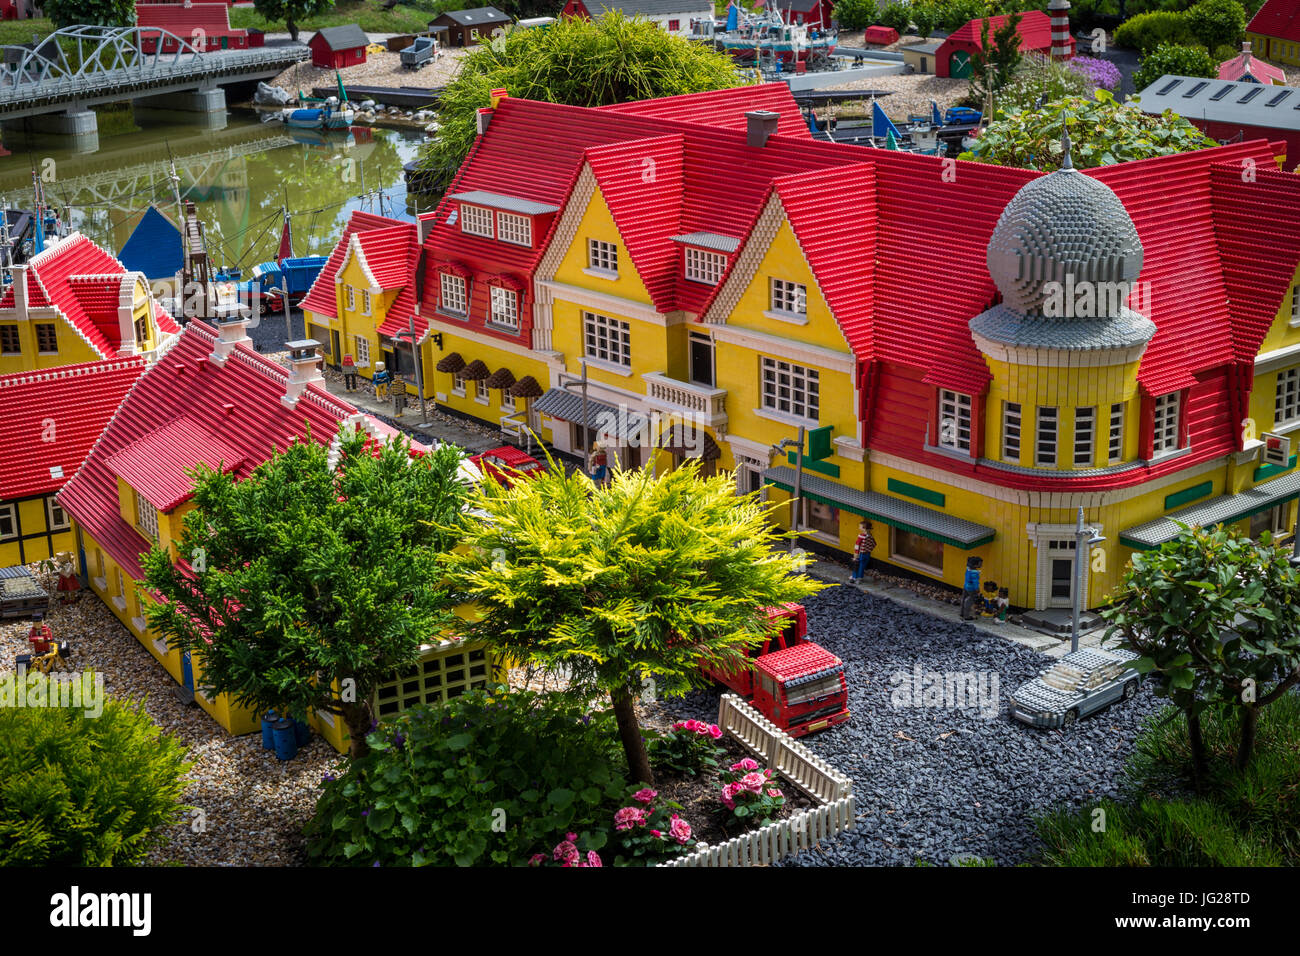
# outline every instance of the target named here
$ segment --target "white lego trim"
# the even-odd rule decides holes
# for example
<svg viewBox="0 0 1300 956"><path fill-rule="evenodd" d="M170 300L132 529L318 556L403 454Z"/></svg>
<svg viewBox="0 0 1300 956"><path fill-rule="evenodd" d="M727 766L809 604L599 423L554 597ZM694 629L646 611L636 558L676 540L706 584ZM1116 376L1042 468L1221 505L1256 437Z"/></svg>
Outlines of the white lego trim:
<svg viewBox="0 0 1300 956"><path fill-rule="evenodd" d="M559 300L607 312L616 312L619 316L634 319L662 327L681 323L668 321L670 316L660 312L651 305L622 297L550 280L538 279L536 284L550 291L552 300ZM676 313L683 321L684 314Z"/></svg>
<svg viewBox="0 0 1300 956"><path fill-rule="evenodd" d="M851 374L856 366L856 360L852 352L841 352L764 332L727 325L714 325L712 330L715 341L738 346L775 357L817 367L824 370Z"/></svg>
<svg viewBox="0 0 1300 956"><path fill-rule="evenodd" d="M551 293L547 284L552 281L559 267L577 235L578 227L597 189L597 183L589 162L585 161L552 229L552 236L534 272L534 299L533 350L548 351L552 349L553 313Z"/></svg>

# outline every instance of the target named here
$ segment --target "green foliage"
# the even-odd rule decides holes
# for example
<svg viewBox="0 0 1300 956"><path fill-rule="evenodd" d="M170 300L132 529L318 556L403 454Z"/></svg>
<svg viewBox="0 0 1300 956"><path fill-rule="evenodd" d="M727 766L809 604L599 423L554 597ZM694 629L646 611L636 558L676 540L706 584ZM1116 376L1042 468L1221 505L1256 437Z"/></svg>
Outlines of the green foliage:
<svg viewBox="0 0 1300 956"><path fill-rule="evenodd" d="M917 36L922 37L928 37L941 22L941 9L931 4L915 4L912 9L911 18L916 28Z"/></svg>
<svg viewBox="0 0 1300 956"><path fill-rule="evenodd" d="M880 17L880 11L876 0L836 0L833 11L833 17L838 23L841 29L849 31L862 30L878 22Z"/></svg>
<svg viewBox="0 0 1300 956"><path fill-rule="evenodd" d="M647 751L654 770L667 770L681 776L695 776L708 769L716 769L723 751L718 741L722 735L718 726L692 720L677 723L667 732L648 737Z"/></svg>
<svg viewBox="0 0 1300 956"><path fill-rule="evenodd" d="M427 29L427 22L442 11L472 5L461 1L402 4L386 9L380 4L362 0L341 0L331 3L326 0L320 11L302 18L295 18L295 26L301 30L312 30L355 23L366 33L415 33ZM232 27L260 29L264 31L280 31L285 29L285 14L265 15L251 7L231 7L229 16Z"/></svg>
<svg viewBox="0 0 1300 956"><path fill-rule="evenodd" d="M437 188L446 187L464 160L476 137L476 110L490 105L490 90L504 88L510 96L581 106L592 106L728 88L741 84L730 56L668 34L653 23L639 18L629 20L615 11L594 20L563 18L545 30L517 30L478 47L462 59L460 73L447 87L439 105L439 131L420 158L421 167L432 175Z"/></svg>
<svg viewBox="0 0 1300 956"><path fill-rule="evenodd" d="M370 724L369 701L376 684L418 659L420 644L457 620L450 610L456 599L440 584L437 555L456 544L463 489L456 476L461 452L450 445L413 460L403 439L370 454L365 433L341 431L339 468L330 467L328 448L311 440L296 442L261 465L244 481L203 467L195 473L194 506L185 518L179 554L195 568L189 577L174 565L169 551L155 546L143 561L148 585L166 600L145 605L149 624L174 647L195 650L208 693L230 693L243 704L297 715L321 708L343 716L359 748ZM339 701L330 689L336 679L354 699Z"/></svg>
<svg viewBox="0 0 1300 956"><path fill-rule="evenodd" d="M1056 61L1037 53L1031 53L1025 56L1012 78L1001 90L996 99L996 108L999 116L1012 114L1022 110L1036 108L1045 93L1049 103L1067 97L1086 97L1091 95L1095 87L1084 74L1072 68L1068 61Z"/></svg>
<svg viewBox="0 0 1300 956"><path fill-rule="evenodd" d="M629 787L625 805L614 817L613 843L615 850L615 865L652 865L689 852L696 846L690 826L674 811L683 810L682 805L673 801L661 799L656 791L635 786Z"/></svg>
<svg viewBox="0 0 1300 956"><path fill-rule="evenodd" d="M1092 98L1068 97L1037 109L1027 109L1010 116L1000 115L979 137L972 151L962 154L961 158L1007 166L1049 171L1060 168L1062 154L1061 133L1068 126L1073 146L1072 157L1075 168L1088 168L1217 146L1215 142L1183 118L1168 111L1156 117L1144 113L1133 104L1133 98L1121 106L1108 91L1098 89Z"/></svg>
<svg viewBox="0 0 1300 956"><path fill-rule="evenodd" d="M1200 44L1212 50L1223 44L1237 49L1244 38L1247 19L1244 9L1237 0L1201 0L1188 9L1185 14L1187 25Z"/></svg>
<svg viewBox="0 0 1300 956"><path fill-rule="evenodd" d="M1021 40L1018 31L1021 16L1017 13L1011 15L995 30L990 34L990 19L984 19L981 24L981 45L971 55L970 95L983 103L990 93L997 95L1011 80L1022 60L1020 49Z"/></svg>
<svg viewBox="0 0 1300 956"><path fill-rule="evenodd" d="M45 0L40 5L42 11L57 29L73 25L130 26L136 24L135 0ZM23 42L30 41L32 31L28 30Z"/></svg>
<svg viewBox="0 0 1300 956"><path fill-rule="evenodd" d="M343 777L326 780L313 817L306 829L309 859L321 865L384 866L511 866L525 864L532 853L550 849L569 832L580 833L583 849L602 849L611 816L626 791L622 767L610 746L614 733L609 712L590 714L582 703L557 695L501 689L493 693L470 692L435 708L414 707L370 734L370 753L350 762Z"/></svg>
<svg viewBox="0 0 1300 956"><path fill-rule="evenodd" d="M1197 40L1186 18L1178 13L1166 12L1152 12L1131 17L1115 30L1114 39L1117 45L1134 49L1144 54L1154 50L1163 43L1186 45L1195 44Z"/></svg>
<svg viewBox="0 0 1300 956"><path fill-rule="evenodd" d="M1167 74L1211 78L1217 76L1218 65L1204 48L1197 46L1185 46L1164 43L1142 56L1138 70L1134 75L1135 90L1142 91Z"/></svg>
<svg viewBox="0 0 1300 956"><path fill-rule="evenodd" d="M897 2L885 7L879 13L878 22L882 25L887 26L897 31L901 34L906 34L911 24L910 7L906 4Z"/></svg>
<svg viewBox="0 0 1300 956"><path fill-rule="evenodd" d="M1240 729L1238 720L1209 714L1204 724L1207 749L1214 757L1205 797L1188 795L1180 784L1189 758L1186 718L1172 709L1149 718L1125 771L1135 797L1132 802L1103 801L1105 830L1094 830L1094 808L1053 812L1039 821L1039 831L1046 845L1045 863L1062 866L1251 866L1300 864L1300 698L1288 693L1260 716L1260 755L1244 773L1233 768L1231 758Z"/></svg>
<svg viewBox="0 0 1300 956"><path fill-rule="evenodd" d="M771 769L763 768L751 758L746 758L721 773L720 778L723 785L720 797L724 813L730 821L738 823L745 829L754 829L768 824L784 805L784 795L777 785L780 782Z"/></svg>
<svg viewBox="0 0 1300 956"><path fill-rule="evenodd" d="M141 705L105 700L100 716L90 717L85 709L68 706L22 707L0 706L0 866L92 866L129 865L141 862L149 849L165 841L165 829L180 821L186 808L179 802L185 787L185 747L154 724ZM34 672L26 675L26 693L33 693L33 682L41 682L41 693L51 694L46 676ZM83 674L82 702L87 701L94 679ZM2 679L13 683L14 674Z"/></svg>
<svg viewBox="0 0 1300 956"><path fill-rule="evenodd" d="M253 0L254 9L261 17L272 23L283 22L292 39L297 40L300 25L305 21L325 13L333 7L334 0Z"/></svg>

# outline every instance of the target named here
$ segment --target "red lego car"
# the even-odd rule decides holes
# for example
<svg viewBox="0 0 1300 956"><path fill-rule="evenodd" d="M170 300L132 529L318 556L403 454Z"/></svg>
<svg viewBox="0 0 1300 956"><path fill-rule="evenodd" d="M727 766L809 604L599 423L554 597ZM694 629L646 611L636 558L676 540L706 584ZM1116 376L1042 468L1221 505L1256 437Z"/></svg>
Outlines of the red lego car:
<svg viewBox="0 0 1300 956"><path fill-rule="evenodd" d="M531 476L546 470L546 465L522 451L509 445L504 445L468 458L484 475L489 474L508 488L518 475Z"/></svg>

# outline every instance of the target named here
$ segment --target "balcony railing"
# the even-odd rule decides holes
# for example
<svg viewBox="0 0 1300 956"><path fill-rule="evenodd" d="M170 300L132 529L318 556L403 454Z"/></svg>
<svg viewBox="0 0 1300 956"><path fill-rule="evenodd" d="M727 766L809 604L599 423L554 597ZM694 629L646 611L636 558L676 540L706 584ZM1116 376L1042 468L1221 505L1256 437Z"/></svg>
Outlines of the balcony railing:
<svg viewBox="0 0 1300 956"><path fill-rule="evenodd" d="M707 427L717 427L725 425L727 418L725 406L726 390L704 386L671 378L663 373L647 373L642 376L646 384L647 403L662 407L669 411L680 412L695 416Z"/></svg>

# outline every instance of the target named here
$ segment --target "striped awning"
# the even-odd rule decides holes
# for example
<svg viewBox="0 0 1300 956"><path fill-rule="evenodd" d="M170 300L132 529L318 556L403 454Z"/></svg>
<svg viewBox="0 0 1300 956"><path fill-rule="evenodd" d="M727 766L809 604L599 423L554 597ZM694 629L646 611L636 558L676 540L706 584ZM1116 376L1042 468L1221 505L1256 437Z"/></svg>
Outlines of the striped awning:
<svg viewBox="0 0 1300 956"><path fill-rule="evenodd" d="M996 529L949 515L939 510L881 493L857 490L805 471L802 477L801 492L804 497L950 545L967 550L989 543L995 537ZM795 468L783 465L770 468L764 473L765 481L792 493L795 482Z"/></svg>
<svg viewBox="0 0 1300 956"><path fill-rule="evenodd" d="M1218 524L1229 524L1252 516L1300 496L1300 471L1296 471L1236 494L1223 495L1123 531L1119 535L1121 544L1139 550L1152 550L1177 537L1181 531L1180 524L1191 527L1211 527Z"/></svg>

